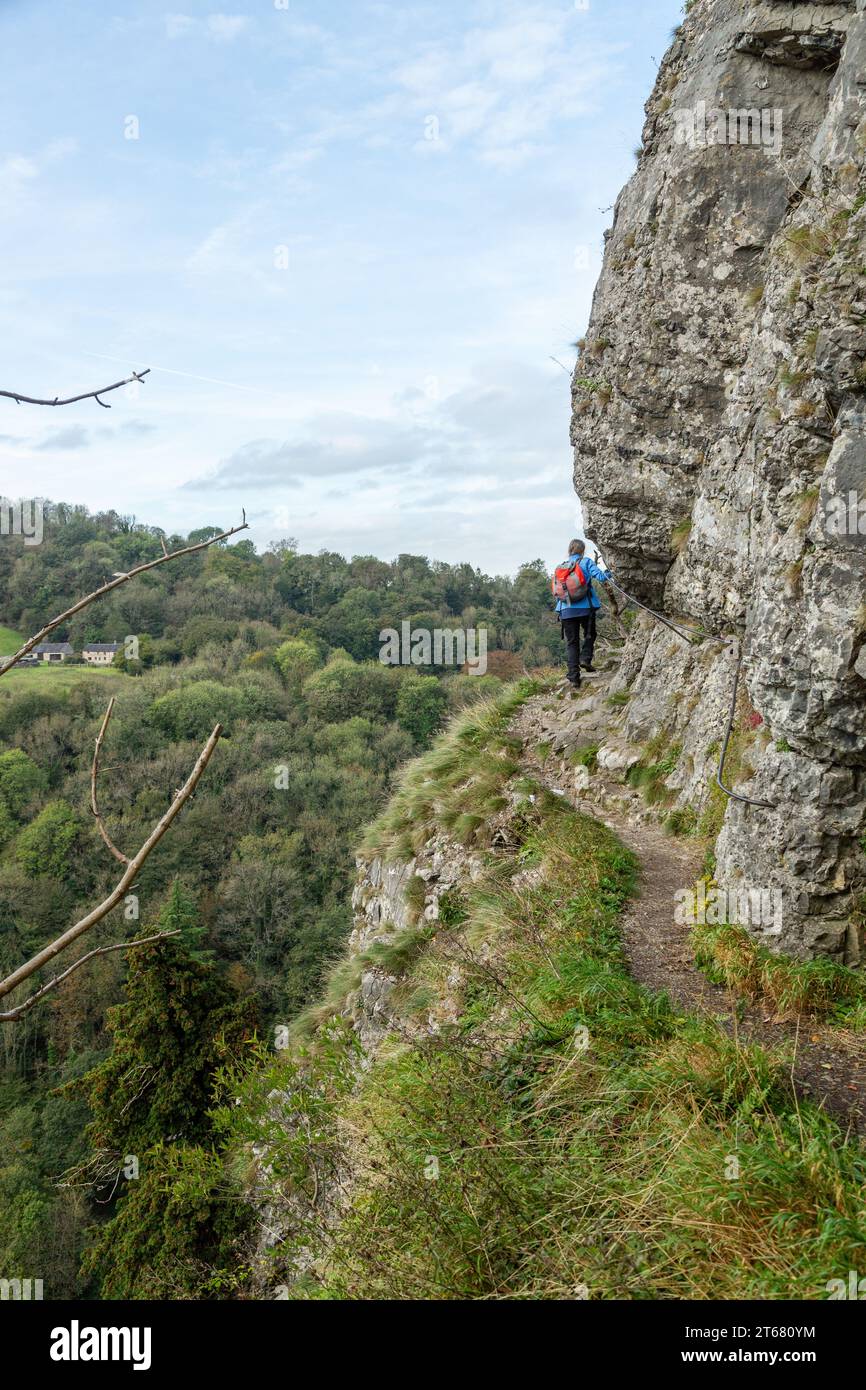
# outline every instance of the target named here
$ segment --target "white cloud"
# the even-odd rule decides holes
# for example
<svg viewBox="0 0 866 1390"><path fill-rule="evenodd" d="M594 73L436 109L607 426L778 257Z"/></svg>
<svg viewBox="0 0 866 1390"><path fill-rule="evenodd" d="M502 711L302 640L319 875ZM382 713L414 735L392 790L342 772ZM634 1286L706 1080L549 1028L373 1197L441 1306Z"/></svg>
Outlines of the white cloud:
<svg viewBox="0 0 866 1390"><path fill-rule="evenodd" d="M77 139L73 137L61 137L51 142L43 151L42 158L48 163L68 156L77 153L80 147Z"/></svg>
<svg viewBox="0 0 866 1390"><path fill-rule="evenodd" d="M245 15L230 15L219 13L210 14L201 22L191 16L181 13L165 14L165 30L167 38L171 40L182 38L197 29L202 28L209 37L218 42L232 42L247 27L248 19Z"/></svg>
<svg viewBox="0 0 866 1390"><path fill-rule="evenodd" d="M78 424L72 424L53 429L37 438L22 435L16 436L0 435L0 444L9 444L28 452L50 453L89 449L98 443L120 439L126 441L142 438L155 432L157 427L153 424L137 419L130 419L114 425L88 427Z"/></svg>
<svg viewBox="0 0 866 1390"><path fill-rule="evenodd" d="M224 267L226 252L232 230L229 224L223 224L213 229L195 248L186 260L186 268L195 273L219 271Z"/></svg>
<svg viewBox="0 0 866 1390"><path fill-rule="evenodd" d="M454 553L475 560L486 546L515 559L534 551L533 534L572 509L567 375L547 360L551 352L570 364L567 346L583 329L594 275L575 271L575 242L597 247L616 185L618 125L629 148L642 120L639 89L621 81L618 54L631 42L635 71L652 52L609 6L597 6L591 27L568 0L470 0L464 5L369 3L272 10L272 0L238 13L210 13L210 1L185 13L156 9L112 37L114 74L124 91L158 79L161 63L182 61L185 79L165 86L164 109L140 146L107 145L110 161L74 159L62 132L74 129L89 150L95 133L69 74L81 67L78 48L35 83L25 61L11 79L27 142L0 146L0 222L13 221L7 258L12 272L0 294L6 333L4 381L38 395L104 379L82 356L92 349L156 369L134 410L157 423L107 437L101 412L86 402L53 422L88 431L53 440L41 413L7 408L0 428L30 436L2 450L5 476L26 481L36 469L48 492L185 526L204 524L235 505L297 508L303 544ZM442 141L424 141L424 121L435 114ZM329 24L328 31L296 23L301 9ZM622 0L623 9L642 23L639 0ZM290 248L288 271L275 264L275 250ZM57 130L55 87L68 117ZM81 55L102 31L81 32Z"/></svg>
<svg viewBox="0 0 866 1390"><path fill-rule="evenodd" d="M496 22L472 29L451 44L439 43L396 69L393 80L417 116L434 116L439 120L440 147L469 143L483 162L505 170L517 168L535 156L558 123L574 119L590 108L593 88L603 74L603 61L580 50L582 36L571 11L541 12L534 8L515 9ZM429 141L419 140L416 148L421 152Z"/></svg>
<svg viewBox="0 0 866 1390"><path fill-rule="evenodd" d="M194 27L195 22L193 18L184 14L175 13L165 15L165 26L166 36L171 40L182 37Z"/></svg>
<svg viewBox="0 0 866 1390"><path fill-rule="evenodd" d="M245 207L233 217L213 228L198 244L186 259L184 269L195 276L211 276L226 282L255 281L259 288L270 294L281 294L285 289L285 275L274 267L274 255L278 242L276 236L268 232L267 208L260 202Z"/></svg>
<svg viewBox="0 0 866 1390"><path fill-rule="evenodd" d="M303 133L278 119L275 123L296 141L322 148L345 141L371 148L405 148L405 130L418 131L413 150L419 155L438 155L460 147L488 166L505 171L523 167L556 144L557 127L590 112L597 103L600 84L610 75L610 56L619 50L607 43L588 46L581 14L569 8L555 9L499 0L484 11L493 18L439 39L418 44L400 58L387 52L376 56L382 75L379 94L354 106L342 102L337 110L316 108L316 127ZM345 44L337 58L330 39L327 70L365 68L364 54ZM429 128L431 117L438 125L433 139Z"/></svg>
<svg viewBox="0 0 866 1390"><path fill-rule="evenodd" d="M35 156L12 154L0 159L0 216L9 217L18 212L27 200L29 192L46 168L76 152L79 143L71 137L62 137L52 141L41 149Z"/></svg>
<svg viewBox="0 0 866 1390"><path fill-rule="evenodd" d="M397 479L407 497L416 483L439 488L437 505L447 507L467 491L495 491L506 485L533 492L540 480L548 480L552 469L564 478L568 470L568 394L555 371L539 370L511 362L497 362L477 369L467 383L438 401L418 390L404 392L391 405L391 414L367 415L346 410L322 412L300 421L292 439L258 438L236 449L212 471L185 484L188 490L263 490L298 487L326 477L349 476L368 487L372 474Z"/></svg>
<svg viewBox="0 0 866 1390"><path fill-rule="evenodd" d="M428 461L438 442L418 423L365 417L347 412L333 412L311 418L302 425L300 433L293 439L281 442L273 439L254 440L238 449L209 475L186 484L186 488L231 490L249 488L298 487L304 479L345 474L360 475L383 470L406 470Z"/></svg>
<svg viewBox="0 0 866 1390"><path fill-rule="evenodd" d="M207 17L207 28L210 36L219 41L231 42L246 28L248 21L246 16L238 15L212 14Z"/></svg>
<svg viewBox="0 0 866 1390"><path fill-rule="evenodd" d="M13 155L0 162L0 204L6 212L15 207L29 185L38 176L39 168L34 160L20 155Z"/></svg>

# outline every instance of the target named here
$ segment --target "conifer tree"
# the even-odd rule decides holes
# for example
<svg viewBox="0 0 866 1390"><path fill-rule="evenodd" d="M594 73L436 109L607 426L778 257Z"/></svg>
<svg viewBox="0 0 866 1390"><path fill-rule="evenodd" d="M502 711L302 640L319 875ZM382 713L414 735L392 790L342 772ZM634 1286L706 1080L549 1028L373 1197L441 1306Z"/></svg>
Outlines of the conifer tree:
<svg viewBox="0 0 866 1390"><path fill-rule="evenodd" d="M84 1273L98 1276L101 1297L122 1298L202 1296L202 1282L224 1266L249 1218L241 1203L228 1197L210 1116L214 1071L239 1055L255 1035L255 1002L238 994L209 961L195 956L203 931L194 902L179 882L174 883L159 919L160 928L180 931L182 935L131 951L124 1000L106 1015L113 1046L107 1058L70 1087L86 1095L92 1116L87 1132L102 1174L111 1173L110 1186L103 1179L100 1200L111 1194L112 1217L99 1231L84 1260Z"/></svg>

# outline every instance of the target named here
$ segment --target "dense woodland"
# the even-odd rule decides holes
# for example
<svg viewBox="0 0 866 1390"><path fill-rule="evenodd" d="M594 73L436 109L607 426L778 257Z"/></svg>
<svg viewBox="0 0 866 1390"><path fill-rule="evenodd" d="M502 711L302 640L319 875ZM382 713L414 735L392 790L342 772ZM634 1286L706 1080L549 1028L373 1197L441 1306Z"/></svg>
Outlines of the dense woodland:
<svg viewBox="0 0 866 1390"><path fill-rule="evenodd" d="M243 1207L224 1194L211 1113L216 1069L238 1063L311 1000L349 930L354 845L385 799L397 766L426 746L443 718L524 669L560 660L558 630L550 615L545 564L527 563L513 581L407 554L389 563L371 556L307 555L289 541L261 554L245 538L160 567L91 606L55 636L72 642L138 640L138 655L101 672L78 665L12 671L0 680L0 970L6 974L98 901L119 877L88 807L93 746L110 694L118 698L103 757L101 806L115 844L133 853L168 805L217 720L226 731L191 805L148 861L138 880L139 919L131 922L117 909L72 954L160 928L180 932L172 941L100 958L82 969L19 1023L0 1025L0 1276L44 1278L47 1297L221 1296L221 1271L243 1230ZM118 515L58 504L47 509L44 542L30 548L13 536L0 541L0 652L112 576L171 549L217 534L218 527L181 539ZM488 627L489 676L381 665L379 633L408 619L415 627Z"/></svg>

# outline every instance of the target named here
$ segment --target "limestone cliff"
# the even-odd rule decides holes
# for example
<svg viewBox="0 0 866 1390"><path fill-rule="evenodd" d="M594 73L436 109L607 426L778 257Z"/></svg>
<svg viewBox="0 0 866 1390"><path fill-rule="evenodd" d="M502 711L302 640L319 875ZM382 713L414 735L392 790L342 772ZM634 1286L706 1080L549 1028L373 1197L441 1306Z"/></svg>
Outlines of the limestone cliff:
<svg viewBox="0 0 866 1390"><path fill-rule="evenodd" d="M729 801L717 847L717 877L722 884L744 879L784 892L784 931L774 946L796 955L826 954L855 963L862 954L855 905L866 883L866 646L866 0L829 4L695 0L664 59L650 100L636 172L617 201L589 326L573 379L575 482L592 534L622 585L655 608L690 617L712 632L739 635L745 656L741 718L763 731L736 790L776 806L769 811ZM735 667L724 649L686 649L662 627L641 621L631 637L622 670L631 694L620 739L637 746L666 729L683 751L675 779L681 806L692 804L706 779L709 753L722 731Z"/></svg>

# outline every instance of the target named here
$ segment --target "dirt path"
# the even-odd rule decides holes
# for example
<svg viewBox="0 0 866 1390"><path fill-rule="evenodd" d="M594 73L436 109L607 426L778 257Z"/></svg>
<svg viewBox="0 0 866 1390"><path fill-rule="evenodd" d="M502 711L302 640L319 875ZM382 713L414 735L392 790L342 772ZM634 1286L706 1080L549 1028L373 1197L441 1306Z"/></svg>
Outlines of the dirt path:
<svg viewBox="0 0 866 1390"><path fill-rule="evenodd" d="M687 927L675 922L674 893L693 884L701 872L704 851L692 842L667 835L659 828L639 819L640 796L624 786L594 776L585 796L573 789L575 770L556 750L557 740L567 739L575 725L571 701L558 702L545 695L529 700L518 713L513 729L524 741L524 763L528 772L551 789L567 795L572 804L604 821L640 860L639 894L623 919L624 948L633 976L650 989L666 992L678 1009L712 1015L729 1035L770 1047L785 1046L792 1058L791 1075L796 1091L823 1106L858 1134L866 1134L866 1038L806 1017L795 1023L778 1019L724 987L711 984L695 964Z"/></svg>

